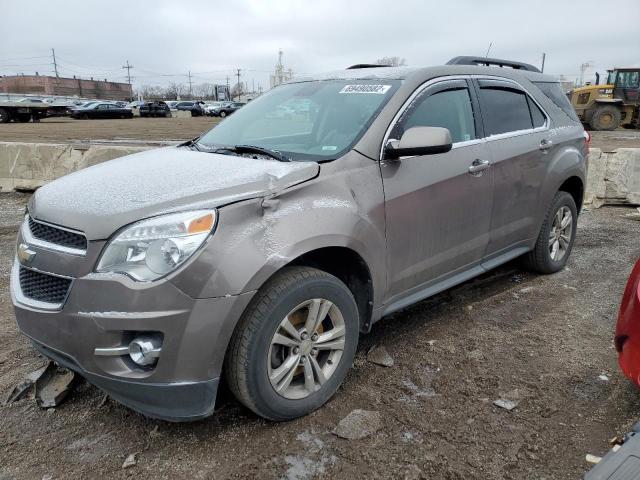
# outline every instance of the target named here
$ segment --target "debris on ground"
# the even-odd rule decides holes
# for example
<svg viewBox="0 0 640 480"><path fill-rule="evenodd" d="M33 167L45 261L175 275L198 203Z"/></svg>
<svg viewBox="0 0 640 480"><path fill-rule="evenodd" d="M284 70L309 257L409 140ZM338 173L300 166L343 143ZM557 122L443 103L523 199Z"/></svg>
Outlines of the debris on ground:
<svg viewBox="0 0 640 480"><path fill-rule="evenodd" d="M332 431L338 437L350 440L357 440L365 438L377 432L381 427L381 417L379 412L359 409L355 409L339 422L338 426Z"/></svg>
<svg viewBox="0 0 640 480"><path fill-rule="evenodd" d="M135 466L137 463L136 457L137 453L133 453L129 455L128 455L123 464L122 465L122 469L126 469Z"/></svg>
<svg viewBox="0 0 640 480"><path fill-rule="evenodd" d="M385 347L381 346L375 346L367 353L367 360L372 363L386 367L392 367L394 364L394 360L388 352Z"/></svg>
<svg viewBox="0 0 640 480"><path fill-rule="evenodd" d="M41 408L49 408L58 406L67 396L70 391L73 387L76 375L73 371L57 366L54 362L50 362L46 367L43 373L35 382L35 396L37 405Z"/></svg>
<svg viewBox="0 0 640 480"><path fill-rule="evenodd" d="M508 411L511 411L517 407L521 401L522 395L518 389L514 389L494 401L493 405L504 409Z"/></svg>
<svg viewBox="0 0 640 480"><path fill-rule="evenodd" d="M587 462L592 464L596 464L600 462L602 458L601 457L590 454L587 454L585 458Z"/></svg>
<svg viewBox="0 0 640 480"><path fill-rule="evenodd" d="M98 405L98 408L100 408L104 406L107 403L108 399L108 395L106 394L104 394L101 399Z"/></svg>
<svg viewBox="0 0 640 480"><path fill-rule="evenodd" d="M21 382L12 389L5 401L5 405L19 400L25 396L29 391L37 380L39 378L40 378L45 371L49 365L45 365L25 376Z"/></svg>
<svg viewBox="0 0 640 480"><path fill-rule="evenodd" d="M606 382L610 380L609 376L606 374L602 374L598 376L598 378L600 381L604 381Z"/></svg>

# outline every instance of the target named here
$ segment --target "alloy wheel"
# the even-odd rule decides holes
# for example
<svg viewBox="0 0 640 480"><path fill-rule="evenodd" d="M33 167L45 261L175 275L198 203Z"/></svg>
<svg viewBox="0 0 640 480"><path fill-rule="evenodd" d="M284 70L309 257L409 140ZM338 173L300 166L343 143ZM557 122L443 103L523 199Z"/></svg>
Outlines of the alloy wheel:
<svg viewBox="0 0 640 480"><path fill-rule="evenodd" d="M553 224L552 224L549 236L549 252L552 260L557 262L563 259L569 249L572 236L573 224L573 219L571 211L567 206L563 206L555 213Z"/></svg>
<svg viewBox="0 0 640 480"><path fill-rule="evenodd" d="M321 298L314 298L299 304L282 320L271 340L267 361L269 381L276 392L287 399L302 399L319 390L322 386L335 372L343 353L346 333L344 318L339 308L329 300Z"/></svg>

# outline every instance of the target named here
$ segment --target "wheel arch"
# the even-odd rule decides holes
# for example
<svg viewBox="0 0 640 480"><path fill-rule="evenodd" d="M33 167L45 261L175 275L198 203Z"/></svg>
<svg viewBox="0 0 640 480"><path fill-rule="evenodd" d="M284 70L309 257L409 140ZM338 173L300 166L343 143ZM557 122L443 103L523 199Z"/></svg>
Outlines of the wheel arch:
<svg viewBox="0 0 640 480"><path fill-rule="evenodd" d="M584 192L584 183L580 177L576 175L573 175L568 178L562 183L558 189L558 191L564 191L570 194L573 198L576 204L578 214L580 213L583 202Z"/></svg>
<svg viewBox="0 0 640 480"><path fill-rule="evenodd" d="M373 308L374 288L370 268L362 257L354 250L347 247L331 246L316 249L302 254L283 267L294 266L308 266L324 271L340 279L349 289L354 297L358 308L360 329L365 332L370 331ZM278 273L281 269L274 274Z"/></svg>

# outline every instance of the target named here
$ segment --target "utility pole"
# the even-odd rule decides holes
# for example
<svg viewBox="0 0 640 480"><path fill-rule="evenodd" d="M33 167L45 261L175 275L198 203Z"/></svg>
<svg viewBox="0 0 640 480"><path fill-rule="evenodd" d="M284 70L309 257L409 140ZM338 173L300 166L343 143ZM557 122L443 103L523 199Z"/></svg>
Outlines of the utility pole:
<svg viewBox="0 0 640 480"><path fill-rule="evenodd" d="M239 69L237 69L237 73L236 74L238 81L237 80L238 92L238 101L240 101L241 86L240 82L241 70Z"/></svg>
<svg viewBox="0 0 640 480"><path fill-rule="evenodd" d="M52 50L53 62L55 74L56 77L59 77L57 66L56 58L55 55L55 51L53 47Z"/></svg>
<svg viewBox="0 0 640 480"><path fill-rule="evenodd" d="M230 89L229 91L230 85L229 86L230 80L228 74L226 77L226 89L225 100L227 100L228 102L230 95Z"/></svg>
<svg viewBox="0 0 640 480"><path fill-rule="evenodd" d="M543 51L542 58L541 72L544 73L544 69L546 56L546 52L545 54Z"/></svg>
<svg viewBox="0 0 640 480"><path fill-rule="evenodd" d="M189 95L191 99L193 98L192 93L192 77L190 72L189 70L188 75L189 91Z"/></svg>
<svg viewBox="0 0 640 480"><path fill-rule="evenodd" d="M129 64L128 59L125 66L122 66L122 68L127 70L127 74L128 84L131 85L131 79L130 70L135 67Z"/></svg>

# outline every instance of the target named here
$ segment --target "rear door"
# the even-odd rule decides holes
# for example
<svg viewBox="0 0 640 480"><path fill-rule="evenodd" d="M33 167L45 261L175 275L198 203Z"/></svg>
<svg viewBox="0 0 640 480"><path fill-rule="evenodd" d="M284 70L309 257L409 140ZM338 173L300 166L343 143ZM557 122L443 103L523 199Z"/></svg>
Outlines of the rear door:
<svg viewBox="0 0 640 480"><path fill-rule="evenodd" d="M407 104L396 119L386 140L399 139L408 128L419 126L435 126L449 128L454 143L452 151L441 154L407 157L396 160L382 159L381 168L384 185L387 233L389 303L413 291L417 293L480 261L487 246L491 214L493 175L488 161L489 153L481 138L478 107L467 79L446 79L430 83ZM475 173L469 169L475 165L484 165Z"/></svg>
<svg viewBox="0 0 640 480"><path fill-rule="evenodd" d="M549 118L543 110L519 84L505 79L477 79L475 82L479 97L485 134L491 157L495 185L491 219L490 236L487 252L487 256L500 256L515 248L524 248L528 241L537 236L539 198L543 181L547 171L549 154L554 148L549 129Z"/></svg>

